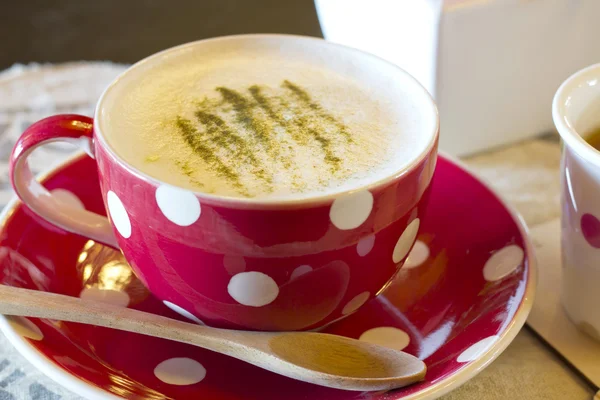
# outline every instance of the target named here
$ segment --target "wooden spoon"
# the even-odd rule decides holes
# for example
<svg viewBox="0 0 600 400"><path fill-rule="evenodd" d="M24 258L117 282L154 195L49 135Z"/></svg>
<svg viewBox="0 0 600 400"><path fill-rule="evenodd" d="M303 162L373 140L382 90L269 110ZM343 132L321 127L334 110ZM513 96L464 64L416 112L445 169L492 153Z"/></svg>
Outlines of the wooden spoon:
<svg viewBox="0 0 600 400"><path fill-rule="evenodd" d="M341 336L309 332L258 332L217 329L179 321L153 314L94 301L39 291L0 285L0 314L53 319L106 327L172 340L197 346L239 359L264 369L295 379L323 386L341 389L361 391L386 390L402 387L423 379L426 371L426 366L422 361L409 354Z"/></svg>

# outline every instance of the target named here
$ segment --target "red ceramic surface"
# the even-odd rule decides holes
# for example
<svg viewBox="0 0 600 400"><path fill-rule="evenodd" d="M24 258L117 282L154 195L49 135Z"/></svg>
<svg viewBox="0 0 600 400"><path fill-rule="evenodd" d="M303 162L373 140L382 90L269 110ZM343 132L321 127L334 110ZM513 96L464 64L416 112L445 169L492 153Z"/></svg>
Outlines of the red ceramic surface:
<svg viewBox="0 0 600 400"><path fill-rule="evenodd" d="M424 215L428 196L427 188L433 175L436 155L435 148L403 175L372 188L345 196L285 204L259 205L199 197L190 192L138 178L101 145L96 144L96 154L101 178L100 185L103 197L112 196L119 199L127 213L131 233L126 237L120 232L112 214L118 244L138 276L155 296L185 309L210 325L261 330L304 330L316 328L352 312L378 293L402 265L415 238L420 220ZM190 210L185 213L178 211L186 207ZM311 273L298 275L310 268Z"/></svg>
<svg viewBox="0 0 600 400"><path fill-rule="evenodd" d="M117 244L142 282L158 298L215 326L261 330L307 330L320 327L356 310L382 290L402 265L415 239L429 196L428 188L434 172L437 148L437 131L430 147L408 168L400 174L351 192L296 201L267 202L222 198L192 192L161 183L135 172L107 148L97 128L88 117L66 115L47 118L27 129L16 144L11 160L11 176L16 192L33 210L58 226L112 244L92 234L94 225L69 215L70 209L55 205L51 196L38 189L33 190L29 171L22 167L29 152L48 140L82 141L87 147L93 142L93 153L97 162L101 196L105 201ZM83 220L89 217L80 211Z"/></svg>
<svg viewBox="0 0 600 400"><path fill-rule="evenodd" d="M402 69L374 56L318 39L284 35L241 35L188 43L151 56L134 65L108 87L98 102L95 118L73 115L53 116L38 122L27 129L16 144L11 159L11 180L17 194L32 210L59 227L120 249L139 278L152 293L167 304L216 326L260 330L308 330L318 328L355 311L384 288L403 264L413 244L426 209L428 190L435 168L439 123L436 106L426 89ZM212 57L209 49L232 45L222 55L251 46L262 51L285 51L286 57L305 56L312 50L319 56L312 61L325 68L353 65L341 74L349 79L366 79L364 74L387 77L385 83L394 86L394 111L406 122L393 124L399 133L397 140L404 142L403 132L411 132L412 138L405 144L412 154L398 158L398 164L385 173L375 174L372 182L308 197L268 198L242 198L195 192L165 184L135 169L115 153L106 140L107 113L124 112L108 99L119 95L118 86L124 85L125 77L149 74L149 70L193 52L198 57ZM97 160L100 190L112 227L106 218L66 206L33 181L26 162L27 155L40 145L52 141L65 141L78 145ZM321 63L325 53L333 64ZM113 132L124 136L129 132Z"/></svg>
<svg viewBox="0 0 600 400"><path fill-rule="evenodd" d="M348 317L326 327L326 332L367 340L407 351L426 361L428 370L425 382L387 393L362 393L328 389L291 380L209 351L144 336L77 324L34 319L0 319L0 326L10 339L38 368L86 398L101 399L109 394L130 399L148 398L249 400L302 399L328 400L433 398L444 393L473 376L504 349L522 326L529 311L535 284L532 248L522 224L491 191L453 162L440 156L431 188L430 207L421 222L421 230L409 259L385 292ZM0 280L5 284L98 299L180 319L187 313L170 303L171 310L147 291L118 252L50 225L22 206L11 206L6 211L0 241ZM104 208L95 163L90 158L80 158L67 164L46 179L45 186L70 204L103 214ZM337 284L336 266L314 265L296 271L292 280L305 280L326 289ZM367 257L354 259L360 279L370 279L375 270ZM374 244L364 243L361 253L381 245L390 246L376 238ZM277 279L282 286L289 282L282 276Z"/></svg>

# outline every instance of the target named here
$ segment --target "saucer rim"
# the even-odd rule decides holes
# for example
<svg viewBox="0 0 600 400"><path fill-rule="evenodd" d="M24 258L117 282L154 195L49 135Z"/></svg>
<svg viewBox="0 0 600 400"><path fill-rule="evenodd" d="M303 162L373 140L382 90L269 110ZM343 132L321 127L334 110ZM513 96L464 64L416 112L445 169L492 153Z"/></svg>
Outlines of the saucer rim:
<svg viewBox="0 0 600 400"><path fill-rule="evenodd" d="M7 316L0 314L0 329L7 339L20 354L37 369L49 378L66 389L77 395L90 400L123 400L123 398L113 394L88 382L80 377L72 374L60 367L46 355L40 351L28 340L16 332L9 323ZM87 155L84 151L77 151L72 155L53 165L35 177L39 181L44 181L50 178L54 174ZM11 199L0 213L0 229L3 229L10 217L17 208L23 205L22 201L15 195Z"/></svg>
<svg viewBox="0 0 600 400"><path fill-rule="evenodd" d="M477 359L464 365L463 367L432 385L402 398L402 400L429 400L438 398L452 391L477 375L497 358L508 346L524 326L532 307L537 287L538 273L534 245L525 221L518 211L511 205L484 180L471 171L463 162L452 156L440 151L438 155L456 166L490 191L507 211L516 224L523 239L524 249L528 262L527 282L522 301L512 320L492 346ZM0 315L0 329L7 339L20 354L37 369L49 378L64 388L90 400L123 399L68 372L59 366L13 329L5 315ZM41 181L46 180L70 164L88 155L84 151L79 151L57 163L35 177ZM4 227L12 214L23 203L14 195L0 213L0 230Z"/></svg>

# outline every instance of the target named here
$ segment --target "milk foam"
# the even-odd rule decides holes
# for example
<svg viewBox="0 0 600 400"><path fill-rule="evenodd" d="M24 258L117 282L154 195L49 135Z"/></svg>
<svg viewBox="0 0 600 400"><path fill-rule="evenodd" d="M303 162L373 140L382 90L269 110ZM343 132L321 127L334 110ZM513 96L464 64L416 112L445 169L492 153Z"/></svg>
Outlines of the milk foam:
<svg viewBox="0 0 600 400"><path fill-rule="evenodd" d="M304 197L327 194L369 184L404 169L432 142L436 114L424 90L396 68L373 57L361 55L352 50L312 39L266 36L243 36L202 42L178 48L155 56L133 67L108 89L100 105L98 121L107 144L122 158L135 168L159 180L195 191L235 197L272 198Z"/></svg>

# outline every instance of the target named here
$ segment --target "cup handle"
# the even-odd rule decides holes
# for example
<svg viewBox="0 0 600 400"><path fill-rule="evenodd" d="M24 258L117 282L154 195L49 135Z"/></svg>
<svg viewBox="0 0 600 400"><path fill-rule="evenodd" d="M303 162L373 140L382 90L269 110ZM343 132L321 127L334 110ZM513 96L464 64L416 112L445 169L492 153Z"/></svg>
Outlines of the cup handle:
<svg viewBox="0 0 600 400"><path fill-rule="evenodd" d="M119 248L112 228L107 217L75 207L62 201L53 195L35 179L27 162L28 155L39 146L52 142L62 141L76 145L85 151L90 157L94 158L93 141L93 120L85 116L70 114L49 117L37 122L24 131L16 143L10 158L9 172L12 185L18 197L34 212L52 224L68 231L117 248Z"/></svg>

